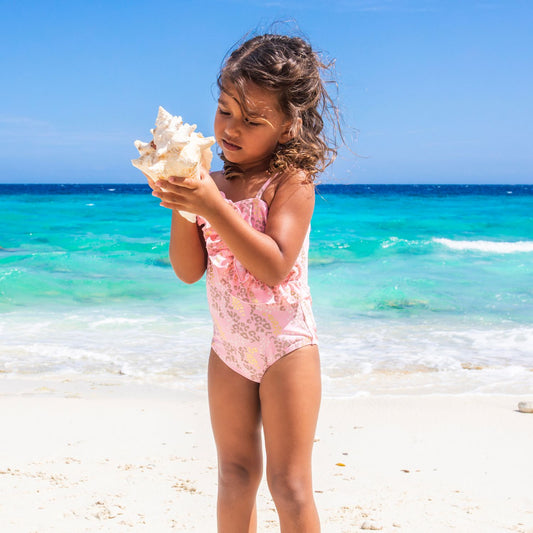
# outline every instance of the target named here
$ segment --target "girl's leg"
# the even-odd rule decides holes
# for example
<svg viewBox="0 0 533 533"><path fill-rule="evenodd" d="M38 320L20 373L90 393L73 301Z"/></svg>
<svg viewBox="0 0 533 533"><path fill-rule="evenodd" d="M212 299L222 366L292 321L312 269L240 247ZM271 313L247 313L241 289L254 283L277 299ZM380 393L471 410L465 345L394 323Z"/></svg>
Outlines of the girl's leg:
<svg viewBox="0 0 533 533"><path fill-rule="evenodd" d="M279 360L266 371L260 386L260 396L267 460L267 479L279 516L282 533L318 533L320 529L319 518L314 501L312 485L311 463L312 451L321 395L320 365L318 347L313 345L304 347L295 351Z"/></svg>
<svg viewBox="0 0 533 533"><path fill-rule="evenodd" d="M243 377L229 368L212 350L208 370L208 390L211 420L218 456L218 491L217 520L219 533L255 533L257 527L256 523L255 500L262 473L261 418L259 400L258 384Z"/></svg>

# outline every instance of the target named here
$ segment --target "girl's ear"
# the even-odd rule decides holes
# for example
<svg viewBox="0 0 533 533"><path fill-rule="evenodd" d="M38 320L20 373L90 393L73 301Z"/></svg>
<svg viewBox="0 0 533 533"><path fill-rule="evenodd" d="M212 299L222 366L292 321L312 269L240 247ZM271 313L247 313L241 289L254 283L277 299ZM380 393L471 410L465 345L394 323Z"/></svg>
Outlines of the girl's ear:
<svg viewBox="0 0 533 533"><path fill-rule="evenodd" d="M295 120L286 122L286 127L281 136L279 141L281 145L282 144L286 143L300 135L302 124L302 120L299 116Z"/></svg>

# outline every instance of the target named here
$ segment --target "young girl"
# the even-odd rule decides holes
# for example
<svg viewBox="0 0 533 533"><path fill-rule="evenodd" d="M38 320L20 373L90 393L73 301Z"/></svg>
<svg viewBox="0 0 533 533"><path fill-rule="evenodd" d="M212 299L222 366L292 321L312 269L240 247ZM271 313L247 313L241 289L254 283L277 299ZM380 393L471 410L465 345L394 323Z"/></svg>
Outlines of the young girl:
<svg viewBox="0 0 533 533"><path fill-rule="evenodd" d="M202 172L200 180L172 177L169 183L153 183L154 195L161 199L161 206L173 209L169 257L177 276L187 283L195 283L207 271L207 293L214 326L208 372L208 385L211 419L217 449L219 475L217 512L219 533L247 533L256 531L255 497L262 475L262 426L266 451L268 485L277 509L282 533L313 533L321 530L312 490L311 458L321 394L319 354L307 278L308 239L314 204L314 176L334 158L336 151L323 132L322 114L335 111L320 74L328 68L303 38L266 34L246 41L228 57L218 77L219 98L213 130L225 164L222 172ZM191 223L179 215L178 209L197 213L197 223Z"/></svg>

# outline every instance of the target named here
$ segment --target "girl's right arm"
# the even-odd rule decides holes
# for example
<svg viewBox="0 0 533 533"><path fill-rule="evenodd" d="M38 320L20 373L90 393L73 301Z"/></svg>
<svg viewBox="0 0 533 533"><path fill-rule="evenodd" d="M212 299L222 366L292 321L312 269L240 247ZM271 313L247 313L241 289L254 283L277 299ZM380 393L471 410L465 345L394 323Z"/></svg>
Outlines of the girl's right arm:
<svg viewBox="0 0 533 533"><path fill-rule="evenodd" d="M202 231L196 223L191 223L179 214L177 210L172 210L171 235L169 249L169 258L174 271L178 278L184 282L190 284L194 283L202 277L206 269L207 261L207 255L204 238ZM156 192L161 190L148 175L145 174L149 185Z"/></svg>
<svg viewBox="0 0 533 533"><path fill-rule="evenodd" d="M191 284L199 280L203 275L206 269L207 261L207 254L202 231L196 223L191 223L179 214L178 210L173 210L172 214L171 231L171 235L169 249L169 257L174 271L180 280L186 283Z"/></svg>

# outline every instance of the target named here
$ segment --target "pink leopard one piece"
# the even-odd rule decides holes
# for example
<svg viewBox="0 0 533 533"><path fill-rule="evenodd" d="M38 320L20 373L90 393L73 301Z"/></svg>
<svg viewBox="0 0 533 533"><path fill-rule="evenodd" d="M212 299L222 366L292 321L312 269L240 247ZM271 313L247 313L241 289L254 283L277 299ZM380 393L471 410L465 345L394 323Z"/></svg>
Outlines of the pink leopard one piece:
<svg viewBox="0 0 533 533"><path fill-rule="evenodd" d="M285 280L277 286L270 286L258 280L240 264L207 220L197 217L203 231L208 255L207 274L207 294L213 322L212 350L232 369L249 380L260 382L268 368L282 357L301 347L317 343L316 326L311 307L311 297L307 278L309 231L294 265ZM255 229L264 233L269 205L261 198L269 183L269 179L255 197L235 202L225 199Z"/></svg>

